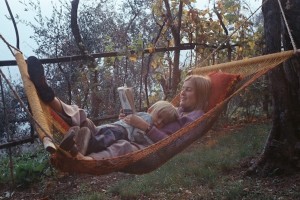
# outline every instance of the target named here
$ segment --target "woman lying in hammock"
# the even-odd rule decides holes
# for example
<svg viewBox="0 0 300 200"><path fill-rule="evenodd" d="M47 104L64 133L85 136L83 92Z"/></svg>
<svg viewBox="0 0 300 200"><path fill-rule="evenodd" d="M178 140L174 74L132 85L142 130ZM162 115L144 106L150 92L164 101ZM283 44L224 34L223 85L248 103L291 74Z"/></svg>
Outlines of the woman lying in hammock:
<svg viewBox="0 0 300 200"><path fill-rule="evenodd" d="M129 115L125 117L121 112L120 118L130 125L131 125L143 131L147 132L147 137L156 142L166 137L175 132L187 124L202 116L207 105L208 99L210 93L211 87L210 79L208 77L193 75L186 78L184 81L180 95L180 103L177 109L179 115L179 119L160 128L153 126L141 118L131 117L135 115ZM70 105L66 104L56 97L52 88L47 85L44 73L44 69L40 61L35 57L32 56L27 59L28 71L30 77L42 101L46 103L72 126L87 127L88 129L84 128L85 130L89 130L94 136L101 135L99 130L90 119L88 119L84 110L75 105ZM117 140L117 141L102 151L82 156L80 153L76 155L82 159L99 159L120 156L144 148L148 145L132 142L125 140ZM95 143L92 143L88 138L82 138L87 141L89 148L98 148L94 147ZM74 132L74 127L69 130Z"/></svg>

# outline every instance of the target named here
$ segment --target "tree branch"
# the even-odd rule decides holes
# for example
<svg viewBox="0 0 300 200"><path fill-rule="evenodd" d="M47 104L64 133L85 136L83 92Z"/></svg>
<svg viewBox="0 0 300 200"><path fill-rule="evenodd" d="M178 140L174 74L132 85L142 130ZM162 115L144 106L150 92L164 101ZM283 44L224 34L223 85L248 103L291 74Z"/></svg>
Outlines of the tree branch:
<svg viewBox="0 0 300 200"><path fill-rule="evenodd" d="M87 55L88 53L82 40L80 33L79 27L77 21L77 15L79 0L73 0L71 3L72 6L71 11L71 28L73 35L75 39L75 41L82 55Z"/></svg>
<svg viewBox="0 0 300 200"><path fill-rule="evenodd" d="M19 50L20 49L19 44L19 35L17 26L13 15L7 0L5 0L6 5L8 10L13 23L16 35L16 41L17 39L16 46Z"/></svg>

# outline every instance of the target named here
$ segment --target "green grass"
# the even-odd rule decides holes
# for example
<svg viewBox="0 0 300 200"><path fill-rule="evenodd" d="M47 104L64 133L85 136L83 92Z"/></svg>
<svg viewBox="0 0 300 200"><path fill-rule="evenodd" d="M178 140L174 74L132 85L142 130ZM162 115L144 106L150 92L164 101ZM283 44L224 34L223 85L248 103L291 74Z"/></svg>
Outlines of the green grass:
<svg viewBox="0 0 300 200"><path fill-rule="evenodd" d="M229 134L219 137L217 142L214 146L208 147L203 146L200 145L192 151L184 152L178 155L173 159L157 170L151 173L133 178L129 180L123 180L109 190L111 193L119 195L123 198L128 199L138 198L143 195L151 195L156 194L159 189L163 188L165 193L175 193L179 192L184 188L190 188L204 185L209 188L216 188L215 194L222 194L223 197L226 196L230 199L235 196L240 196L244 193L242 183L235 183L227 185L225 191L218 192L218 189L224 188L224 182L220 186L220 178L234 167L244 158L255 155L261 151L267 136L269 125L265 124L263 125L249 125L240 130L230 132Z"/></svg>
<svg viewBox="0 0 300 200"><path fill-rule="evenodd" d="M14 183L18 185L19 186L24 186L29 187L31 183L42 180L43 176L50 173L50 167L48 155L43 149L41 149L36 152L23 154L19 156L15 157L13 157L13 174L14 180L13 178ZM12 182L10 166L10 162L8 157L5 157L1 159L0 164L0 183L4 184L8 182Z"/></svg>
<svg viewBox="0 0 300 200"><path fill-rule="evenodd" d="M79 196L77 195L72 198L72 197L67 198L65 199L80 200L106 200L110 198L106 195L101 193L95 193L93 192L91 193L88 192L83 195ZM60 199L62 199L61 197Z"/></svg>

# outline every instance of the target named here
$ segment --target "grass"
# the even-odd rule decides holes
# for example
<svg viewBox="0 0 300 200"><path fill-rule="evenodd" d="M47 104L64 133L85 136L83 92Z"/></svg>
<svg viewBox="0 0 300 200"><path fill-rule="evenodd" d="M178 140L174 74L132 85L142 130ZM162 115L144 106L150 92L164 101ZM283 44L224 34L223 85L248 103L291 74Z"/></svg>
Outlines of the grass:
<svg viewBox="0 0 300 200"><path fill-rule="evenodd" d="M232 131L228 134L219 137L216 143L212 146L198 145L191 151L187 151L180 154L157 170L151 173L141 176L137 176L132 179L123 180L111 188L109 192L120 196L125 199L135 199L144 196L153 196L160 195L159 192L162 188L165 193L174 194L187 190L191 188L204 187L215 189L214 194L218 196L226 197L226 199L238 199L245 193L242 182L234 183L229 182L224 175L231 170L243 159L250 156L254 156L262 150L270 125L266 124L260 125L250 125L238 130Z"/></svg>
<svg viewBox="0 0 300 200"><path fill-rule="evenodd" d="M42 180L43 176L50 173L50 168L49 159L46 152L41 149L36 152L32 153L28 153L13 157L13 168L14 182L20 186L25 187L29 187L31 183ZM0 162L0 183L4 184L12 181L11 179L10 162L8 157L3 157Z"/></svg>

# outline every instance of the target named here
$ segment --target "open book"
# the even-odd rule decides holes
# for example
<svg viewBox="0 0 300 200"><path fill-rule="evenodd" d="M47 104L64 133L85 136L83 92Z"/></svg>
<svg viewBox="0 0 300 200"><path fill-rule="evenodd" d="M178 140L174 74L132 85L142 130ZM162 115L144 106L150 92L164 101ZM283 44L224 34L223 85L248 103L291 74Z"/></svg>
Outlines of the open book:
<svg viewBox="0 0 300 200"><path fill-rule="evenodd" d="M126 115L130 114L135 113L134 98L133 91L131 87L123 86L125 87L117 87L121 103L122 108L125 115Z"/></svg>

